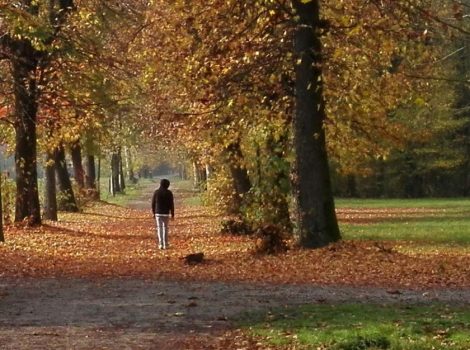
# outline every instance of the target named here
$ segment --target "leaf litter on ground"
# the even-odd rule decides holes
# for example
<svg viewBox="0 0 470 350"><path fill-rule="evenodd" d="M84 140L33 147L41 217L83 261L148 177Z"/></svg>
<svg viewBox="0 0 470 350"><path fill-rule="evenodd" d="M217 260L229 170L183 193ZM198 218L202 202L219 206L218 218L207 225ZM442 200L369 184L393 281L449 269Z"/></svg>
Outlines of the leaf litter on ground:
<svg viewBox="0 0 470 350"><path fill-rule="evenodd" d="M219 218L215 215L208 215L203 208L181 207L177 218L171 223L170 240L170 250L158 250L153 219L148 211L130 209L102 202L87 205L81 213L61 213L58 222L46 221L42 227L32 228L21 225L10 225L5 228L6 243L0 245L1 277L31 277L128 278L192 280L207 281L244 281L303 284L308 283L338 285L373 286L416 289L435 288L468 288L470 284L470 274L468 270L470 256L466 247L449 249L429 250L412 249L415 243L400 241L346 240L315 250L292 248L283 254L264 256L254 254L255 240L248 236L233 236L220 233ZM189 266L183 262L185 255L198 252L204 252L204 263ZM347 213L350 221L352 213Z"/></svg>

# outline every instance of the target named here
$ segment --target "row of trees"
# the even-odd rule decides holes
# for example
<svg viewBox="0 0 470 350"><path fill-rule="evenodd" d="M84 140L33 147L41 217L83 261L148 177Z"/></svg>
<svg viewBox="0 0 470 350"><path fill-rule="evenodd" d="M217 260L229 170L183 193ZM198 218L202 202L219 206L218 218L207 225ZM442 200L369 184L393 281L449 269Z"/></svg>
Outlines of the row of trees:
<svg viewBox="0 0 470 350"><path fill-rule="evenodd" d="M467 105L466 56L458 56L454 42L465 42L465 15L469 8L465 1L439 0L373 1L253 0L165 1L23 0L0 2L0 65L2 93L0 103L11 111L2 120L0 132L14 150L16 162L16 199L15 222L27 219L34 225L42 223L37 178L38 151L45 161L47 193L44 207L47 219L54 219L56 192L54 171L59 175L65 148L70 150L78 186L94 189L95 156L108 155L113 165L113 189L119 190L122 183L122 152L136 147L166 149L176 157L191 160L199 174L203 168L208 173L208 192L219 206L253 226L274 222L295 233L302 246L318 247L340 238L334 207L331 168L345 187L334 186L341 193L357 194L363 175L385 176L388 164L398 163L418 167L419 158L406 157L420 146L422 150L452 135L453 154L441 155L445 162L430 162L440 148L435 148L423 159L432 172L443 168L463 174L469 169L468 148L469 117L465 110ZM68 183L61 190L69 200L74 198ZM82 168L82 151L87 156L88 171ZM468 177L459 174L461 183L468 189Z"/></svg>
<svg viewBox="0 0 470 350"><path fill-rule="evenodd" d="M202 169L210 165L212 176L207 187L220 207L240 215L242 219L256 225L271 222L281 223L288 230L295 222L302 245L323 245L321 234L328 232L326 240L335 240L337 236L326 154L334 177L334 192L341 195L373 196L468 195L468 114L455 108L457 92L469 82L459 67L466 58L458 43L467 36L465 20L469 5L460 1L372 1L322 2L322 8L317 1L266 1L240 2L215 0L180 8L189 13L181 37L187 35L187 51L178 63L182 68L177 91L184 91L185 100L177 100L174 109L186 112L169 116L168 123L178 122L178 139L183 139ZM451 178L454 187L445 189L441 183ZM158 71L158 80L166 74Z"/></svg>

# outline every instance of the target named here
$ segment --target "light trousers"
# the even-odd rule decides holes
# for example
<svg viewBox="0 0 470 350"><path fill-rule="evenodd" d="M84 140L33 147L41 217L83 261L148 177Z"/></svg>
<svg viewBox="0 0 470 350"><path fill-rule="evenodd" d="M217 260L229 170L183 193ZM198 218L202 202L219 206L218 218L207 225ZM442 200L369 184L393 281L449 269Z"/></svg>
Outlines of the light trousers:
<svg viewBox="0 0 470 350"><path fill-rule="evenodd" d="M165 249L168 247L168 238L170 215L159 214L155 214L157 230L157 236L160 248Z"/></svg>

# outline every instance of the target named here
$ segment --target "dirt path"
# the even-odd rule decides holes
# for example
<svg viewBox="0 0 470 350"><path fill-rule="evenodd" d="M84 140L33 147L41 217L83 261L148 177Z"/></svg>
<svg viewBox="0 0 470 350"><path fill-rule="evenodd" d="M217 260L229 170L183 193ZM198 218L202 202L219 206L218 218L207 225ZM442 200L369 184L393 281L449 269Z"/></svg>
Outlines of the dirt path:
<svg viewBox="0 0 470 350"><path fill-rule="evenodd" d="M409 303L440 301L451 303L469 303L470 291L437 290L424 292L342 287L302 286L287 285L283 286L242 284L206 283L193 283L169 281L118 280L94 281L71 279L58 280L1 281L0 286L0 349L169 349L210 348L209 344L215 342L217 334L230 328L233 320L245 312L297 304L338 302Z"/></svg>
<svg viewBox="0 0 470 350"><path fill-rule="evenodd" d="M470 290L452 290L448 289L420 291L404 290L389 290L377 288L306 285L277 285L246 283L193 282L127 279L111 279L95 281L80 279L30 279L26 280L0 279L0 349L215 349L228 349L226 343L222 346L218 337L225 331L234 327L234 320L247 311L262 310L267 311L272 308L310 303L332 303L347 302L370 303L426 303L438 301L449 303L470 304ZM155 185L144 190L145 196L132 202L129 206L135 209L150 210L150 197Z"/></svg>

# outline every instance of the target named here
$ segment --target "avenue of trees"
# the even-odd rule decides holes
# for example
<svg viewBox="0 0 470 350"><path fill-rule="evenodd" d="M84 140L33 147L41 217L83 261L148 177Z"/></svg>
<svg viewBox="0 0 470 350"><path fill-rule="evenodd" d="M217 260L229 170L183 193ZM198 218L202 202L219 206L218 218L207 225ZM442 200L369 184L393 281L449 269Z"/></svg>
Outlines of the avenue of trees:
<svg viewBox="0 0 470 350"><path fill-rule="evenodd" d="M340 239L333 196L376 197L470 196L469 31L470 2L462 0L323 0L208 0L204 1L122 0L0 0L0 142L15 154L15 221L39 226L43 219L57 220L57 210L79 211L76 196L98 197L97 176L99 159L107 159L111 169L110 189L114 193L124 190L127 181L135 181L137 171L152 157L167 157L176 164L186 164L185 172L204 182L205 195L222 211L255 228L273 222L294 235L302 247L320 247ZM39 201L38 164L44 171L44 201ZM73 182L66 167L68 158L73 164ZM4 238L0 220L0 241Z"/></svg>

